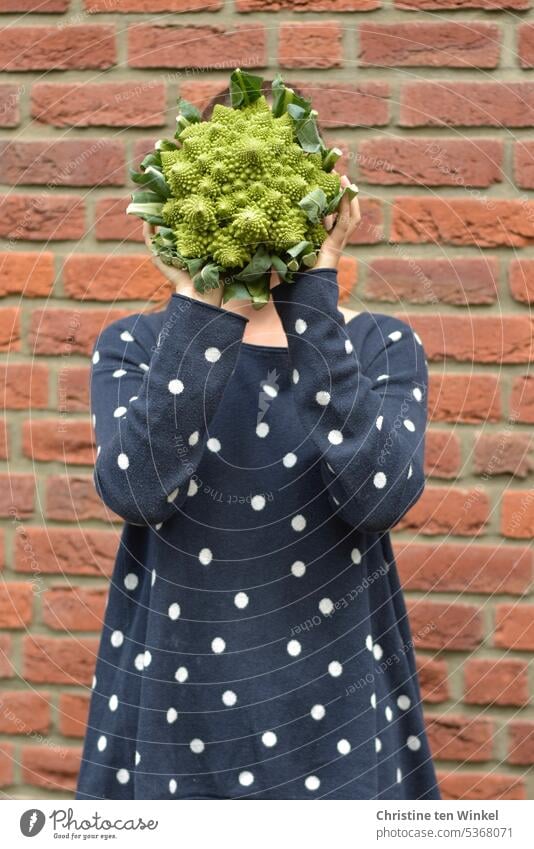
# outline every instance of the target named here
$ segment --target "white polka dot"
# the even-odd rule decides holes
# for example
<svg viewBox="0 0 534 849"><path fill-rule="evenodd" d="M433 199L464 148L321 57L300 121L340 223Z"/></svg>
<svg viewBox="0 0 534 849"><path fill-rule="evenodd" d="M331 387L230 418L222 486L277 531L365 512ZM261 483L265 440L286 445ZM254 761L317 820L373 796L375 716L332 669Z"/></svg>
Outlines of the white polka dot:
<svg viewBox="0 0 534 849"><path fill-rule="evenodd" d="M326 465L330 473L335 474L335 470L332 467L327 461L326 464Z"/></svg>
<svg viewBox="0 0 534 849"><path fill-rule="evenodd" d="M291 468L297 463L297 457L294 453L290 452L284 456L282 461L285 468Z"/></svg>
<svg viewBox="0 0 534 849"><path fill-rule="evenodd" d="M275 387L265 382L262 386L263 390L269 397L273 399L277 397L278 393L278 389Z"/></svg>
<svg viewBox="0 0 534 849"><path fill-rule="evenodd" d="M266 504L266 500L264 496L260 495L254 495L251 500L251 505L254 510L258 511L263 510Z"/></svg>
<svg viewBox="0 0 534 849"><path fill-rule="evenodd" d="M175 673L175 680L180 683L186 682L189 676L187 668L182 666L177 669Z"/></svg>
<svg viewBox="0 0 534 849"><path fill-rule="evenodd" d="M141 654L137 654L134 660L134 664L136 668L140 672L144 670L144 653L139 653Z"/></svg>
<svg viewBox="0 0 534 849"><path fill-rule="evenodd" d="M221 447L221 444L220 442L217 438L213 438L213 437L208 439L207 444L207 448L211 451L216 453L216 452L220 451Z"/></svg>
<svg viewBox="0 0 534 849"><path fill-rule="evenodd" d="M221 637L217 637L212 640L211 647L212 651L217 654L225 651L226 645L225 641Z"/></svg>
<svg viewBox="0 0 534 849"><path fill-rule="evenodd" d="M375 750L378 754L381 751L382 747L382 743L379 737L375 738Z"/></svg>
<svg viewBox="0 0 534 849"><path fill-rule="evenodd" d="M234 602L235 606L239 609L243 609L247 607L249 603L249 599L248 595L244 592L238 592L234 598Z"/></svg>
<svg viewBox="0 0 534 849"><path fill-rule="evenodd" d="M302 648L300 642L294 639L289 641L287 645L287 650L288 654L294 657L298 656L301 652Z"/></svg>
<svg viewBox="0 0 534 849"><path fill-rule="evenodd" d="M177 496L179 492L179 488L177 487L167 495L166 499L168 503L172 503L175 499Z"/></svg>
<svg viewBox="0 0 534 849"><path fill-rule="evenodd" d="M393 342L398 341L402 338L402 332L398 330L396 330L389 334L388 335L390 340L395 341Z"/></svg>
<svg viewBox="0 0 534 849"><path fill-rule="evenodd" d="M169 392L174 395L182 394L184 387L183 382L178 379L174 379L169 382L168 387Z"/></svg>
<svg viewBox="0 0 534 849"><path fill-rule="evenodd" d="M100 752L102 752L106 749L107 745L107 738L103 735L101 735L98 739L97 743L97 747Z"/></svg>
<svg viewBox="0 0 534 849"><path fill-rule="evenodd" d="M321 704L316 704L311 708L310 714L313 719L318 721L324 718L326 712L324 706Z"/></svg>
<svg viewBox="0 0 534 849"><path fill-rule="evenodd" d="M144 667L146 668L150 665L152 658L150 651L146 650L145 649L144 656Z"/></svg>
<svg viewBox="0 0 534 849"><path fill-rule="evenodd" d="M340 430L333 430L329 432L328 437L329 442L333 445L340 445L343 441L343 436Z"/></svg>
<svg viewBox="0 0 534 849"><path fill-rule="evenodd" d="M393 717L393 712L390 706L386 706L385 710L385 714L386 718L388 721L392 721Z"/></svg>
<svg viewBox="0 0 534 849"><path fill-rule="evenodd" d="M169 791L171 794L175 794L177 789L177 782L174 778L169 781Z"/></svg>
<svg viewBox="0 0 534 849"><path fill-rule="evenodd" d="M197 494L198 490L198 485L195 480L191 478L188 485L187 495L188 497L192 497Z"/></svg>
<svg viewBox="0 0 534 849"><path fill-rule="evenodd" d="M377 643L373 645L373 655L375 659L377 661L381 659L383 655L383 651L381 646Z"/></svg>
<svg viewBox="0 0 534 849"><path fill-rule="evenodd" d="M142 361L139 365L140 368L145 371L149 371L149 365L143 362Z"/></svg>
<svg viewBox="0 0 534 849"><path fill-rule="evenodd" d="M373 640L371 635L367 635L365 643L368 650L371 651L373 650Z"/></svg>
<svg viewBox="0 0 534 849"><path fill-rule="evenodd" d="M348 740L344 739L340 739L337 744L337 750L341 755L345 755L349 754L351 750L351 746Z"/></svg>
<svg viewBox="0 0 534 849"><path fill-rule="evenodd" d="M112 646L118 648L123 644L124 640L124 636L123 632L119 630L115 630L111 635L110 639Z"/></svg>
<svg viewBox="0 0 534 849"><path fill-rule="evenodd" d="M348 340L345 340L345 349L347 354L351 354L353 351L353 346L350 340L346 339Z"/></svg>
<svg viewBox="0 0 534 849"><path fill-rule="evenodd" d="M133 342L134 340L133 336L131 335L129 331L125 330L127 331L123 331L120 335L120 339L123 341L128 342Z"/></svg>
<svg viewBox="0 0 534 849"><path fill-rule="evenodd" d="M297 334L301 335L305 332L307 328L307 324L303 319L299 318L295 323L295 329Z"/></svg>
<svg viewBox="0 0 534 849"><path fill-rule="evenodd" d="M330 598L323 598L319 603L319 609L322 615L327 616L331 615L334 610L334 604Z"/></svg>
<svg viewBox="0 0 534 849"><path fill-rule="evenodd" d="M209 347L205 352L204 356L207 361L211 363L215 363L220 359L221 355L221 351L216 347Z"/></svg>
<svg viewBox="0 0 534 849"><path fill-rule="evenodd" d="M170 619L174 621L174 620L178 619L181 613L181 609L179 604L175 602L170 605L168 609L168 615Z"/></svg>
<svg viewBox="0 0 534 849"><path fill-rule="evenodd" d="M411 735L407 738L407 744L408 748L412 751L418 751L421 747L421 743L418 737Z"/></svg>
<svg viewBox="0 0 534 849"><path fill-rule="evenodd" d="M414 337L420 346L421 344L422 346L422 342L418 334L414 331L413 333Z"/></svg>
<svg viewBox="0 0 534 849"><path fill-rule="evenodd" d="M166 718L168 723L172 724L176 721L178 717L178 713L174 707L172 707L167 710Z"/></svg>
<svg viewBox="0 0 534 849"><path fill-rule="evenodd" d="M99 444L97 447L97 455L96 453L97 459L99 456L101 451L101 447Z"/></svg>
<svg viewBox="0 0 534 849"><path fill-rule="evenodd" d="M382 472L377 472L373 479L374 486L379 489L384 488L387 482L386 475Z"/></svg>
<svg viewBox="0 0 534 849"><path fill-rule="evenodd" d="M151 578L151 586L154 586L155 582L156 582L157 574L155 569L152 569Z"/></svg>
<svg viewBox="0 0 534 849"><path fill-rule="evenodd" d="M400 768L397 768L396 773L396 779L397 783L401 783L402 781L402 772Z"/></svg>
<svg viewBox="0 0 534 849"><path fill-rule="evenodd" d="M127 374L127 371L124 369L118 369L114 371L112 376L115 378L119 378Z"/></svg>
<svg viewBox="0 0 534 849"><path fill-rule="evenodd" d="M125 769L119 769L116 774L117 781L121 784L126 784L129 782L130 776L129 771Z"/></svg>
<svg viewBox="0 0 534 849"><path fill-rule="evenodd" d="M376 381L381 381L390 379L388 374L380 374L376 379Z"/></svg>
<svg viewBox="0 0 534 849"><path fill-rule="evenodd" d="M138 396L133 396L129 399L129 403L130 403L138 399Z"/></svg>
<svg viewBox="0 0 534 849"><path fill-rule="evenodd" d="M305 786L307 790L313 792L319 789L320 785L320 781L317 776L311 775L313 776L308 776L305 780Z"/></svg>
<svg viewBox="0 0 534 849"><path fill-rule="evenodd" d="M300 377L299 373L295 368L292 373L292 380L295 385L299 382Z"/></svg>
<svg viewBox="0 0 534 849"><path fill-rule="evenodd" d="M262 742L266 747L270 748L276 745L277 741L277 735L271 731L266 731L262 736Z"/></svg>
<svg viewBox="0 0 534 849"><path fill-rule="evenodd" d="M212 561L213 556L211 550L208 548L203 548L199 553L198 557L201 564L204 565L209 565Z"/></svg>
<svg viewBox="0 0 534 849"><path fill-rule="evenodd" d="M249 771L245 770L240 773L238 778L239 782L242 786L247 787L253 784L254 780L254 775Z"/></svg>
<svg viewBox="0 0 534 849"><path fill-rule="evenodd" d="M301 561L295 561L291 567L291 571L293 575L298 578L303 577L306 571L306 565Z"/></svg>
<svg viewBox="0 0 534 849"><path fill-rule="evenodd" d="M383 423L383 416L379 416L376 421L376 426L379 431L381 431Z"/></svg>
<svg viewBox="0 0 534 849"><path fill-rule="evenodd" d="M127 590L132 591L136 589L138 585L139 581L138 576L134 573L128 573L124 579L124 585Z"/></svg>
<svg viewBox="0 0 534 849"><path fill-rule="evenodd" d="M419 402L421 401L423 396L420 388L419 387L415 387L412 392L414 398Z"/></svg>
<svg viewBox="0 0 534 849"><path fill-rule="evenodd" d="M190 741L190 747L191 751L195 754L199 754L204 751L205 745L202 740L198 738L194 738L194 739Z"/></svg>
<svg viewBox="0 0 534 849"><path fill-rule="evenodd" d="M400 695L397 699L397 706L402 710L408 710L411 705L411 699L406 695Z"/></svg>
<svg viewBox="0 0 534 849"><path fill-rule="evenodd" d="M123 406L121 406L115 409L113 414L115 418L117 418L121 417L126 414L127 410L127 408Z"/></svg>
<svg viewBox="0 0 534 849"><path fill-rule="evenodd" d="M315 399L318 404L322 406L328 405L331 399L330 394L326 391L320 391L316 393Z"/></svg>
<svg viewBox="0 0 534 849"><path fill-rule="evenodd" d="M189 445L193 447L194 446L198 443L199 437L199 433L200 432L196 431L189 436L188 441Z"/></svg>
<svg viewBox="0 0 534 849"><path fill-rule="evenodd" d="M371 697L370 698L370 702L373 709L376 709L377 705L377 700L376 693L372 693Z"/></svg>
<svg viewBox="0 0 534 849"><path fill-rule="evenodd" d="M98 363L100 359L100 355L98 351L93 352L92 361L93 364L97 364Z"/></svg>
<svg viewBox="0 0 534 849"><path fill-rule="evenodd" d="M137 750L135 753L135 763L136 767L141 761L141 756L139 752Z"/></svg>
<svg viewBox="0 0 534 849"><path fill-rule="evenodd" d="M94 429L96 426L96 416L94 413L92 416L92 425Z"/></svg>
<svg viewBox="0 0 534 849"><path fill-rule="evenodd" d="M270 429L268 424L265 422L261 422L257 425L256 430L256 435L261 438L265 438L268 434Z"/></svg>
<svg viewBox="0 0 534 849"><path fill-rule="evenodd" d="M415 426L412 420L407 419L403 421L403 423L406 429L411 432L415 432Z"/></svg>
<svg viewBox="0 0 534 849"><path fill-rule="evenodd" d="M93 675L92 681L91 688L92 689L94 690L96 686L97 682L97 680L96 676Z"/></svg>
<svg viewBox="0 0 534 849"><path fill-rule="evenodd" d="M298 513L291 521L291 525L294 531L299 532L303 531L306 526L306 520L304 516Z"/></svg>
<svg viewBox="0 0 534 849"><path fill-rule="evenodd" d="M338 661L332 661L328 666L328 670L329 674L333 677L338 677L342 674L343 670L342 664Z"/></svg>
<svg viewBox="0 0 534 849"><path fill-rule="evenodd" d="M163 524L163 522L159 522L154 526L155 530L158 530L162 528Z"/></svg>
<svg viewBox="0 0 534 849"><path fill-rule="evenodd" d="M110 698L108 704L109 709L113 712L117 710L119 702L118 698L116 694L113 694Z"/></svg>
<svg viewBox="0 0 534 849"><path fill-rule="evenodd" d="M235 705L237 701L237 696L234 691L228 690L223 693L222 698L223 704L229 707Z"/></svg>
<svg viewBox="0 0 534 849"><path fill-rule="evenodd" d="M123 453L122 453L118 455L117 461L118 465L121 470L125 470L128 469L129 465L129 459L127 455Z"/></svg>
<svg viewBox="0 0 534 849"><path fill-rule="evenodd" d="M412 477L413 473L413 469L412 464L410 464L407 476L407 479L409 479Z"/></svg>
<svg viewBox="0 0 534 849"><path fill-rule="evenodd" d="M354 548L351 552L351 558L352 562L356 565L358 565L361 563L362 557L360 550L358 548Z"/></svg>

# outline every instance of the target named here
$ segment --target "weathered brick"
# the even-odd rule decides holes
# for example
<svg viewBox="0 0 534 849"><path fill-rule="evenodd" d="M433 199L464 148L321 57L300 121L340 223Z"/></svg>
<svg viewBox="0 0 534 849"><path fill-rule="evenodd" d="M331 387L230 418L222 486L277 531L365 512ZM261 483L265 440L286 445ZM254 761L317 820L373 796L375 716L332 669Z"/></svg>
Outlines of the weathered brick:
<svg viewBox="0 0 534 849"><path fill-rule="evenodd" d="M529 189L534 188L534 143L527 140L525 141L517 141L514 145L514 176L516 183L519 187Z"/></svg>
<svg viewBox="0 0 534 849"><path fill-rule="evenodd" d="M523 800L527 799L525 781L520 777L508 774L470 772L461 772L456 769L449 774L444 772L438 772L438 776L441 793L444 800L462 801L467 800Z"/></svg>
<svg viewBox="0 0 534 849"><path fill-rule="evenodd" d="M0 459L4 460L8 459L9 453L9 435L7 423L6 419L0 419Z"/></svg>
<svg viewBox="0 0 534 849"><path fill-rule="evenodd" d="M534 28L531 23L525 23L517 26L517 46L519 63L522 68L530 68L534 67Z"/></svg>
<svg viewBox="0 0 534 849"><path fill-rule="evenodd" d="M0 237L16 241L22 240L35 241L51 241L76 240L81 238L85 231L85 214L83 198L72 195L49 194L33 195L12 194L0 196Z"/></svg>
<svg viewBox="0 0 534 849"><path fill-rule="evenodd" d="M453 80L449 81L423 82L405 83L401 91L400 124L406 127L429 126L460 126L529 127L534 126L534 84L530 82L496 81L492 82L464 82Z"/></svg>
<svg viewBox="0 0 534 849"><path fill-rule="evenodd" d="M142 12L152 13L165 12L174 12L178 13L200 11L204 11L207 7L210 13L217 11L223 6L223 0L209 0L209 8L204 0L84 0L84 7L88 13L116 13L120 14Z"/></svg>
<svg viewBox="0 0 534 849"><path fill-rule="evenodd" d="M39 82L33 84L31 95L31 114L37 121L59 127L109 126L114 127L151 127L164 125L166 118L166 92L165 83L156 79L139 82L135 81L98 83L84 82L60 83Z"/></svg>
<svg viewBox="0 0 534 849"><path fill-rule="evenodd" d="M429 11L465 9L480 9L490 11L494 11L508 9L512 9L518 11L524 10L530 7L531 0L394 0L395 6L400 9L419 11Z"/></svg>
<svg viewBox="0 0 534 849"><path fill-rule="evenodd" d="M534 423L534 377L527 375L514 378L510 399L510 416L520 422L531 424Z"/></svg>
<svg viewBox="0 0 534 849"><path fill-rule="evenodd" d="M502 414L500 388L498 378L491 375L458 373L434 374L430 376L428 397L429 415L432 421L458 422L469 424L499 421Z"/></svg>
<svg viewBox="0 0 534 849"><path fill-rule="evenodd" d="M50 728L50 694L46 692L33 692L28 688L23 690L9 691L3 690L0 694L0 733L16 735L20 734L29 735L36 732L47 733Z"/></svg>
<svg viewBox="0 0 534 849"><path fill-rule="evenodd" d="M408 511L398 524L397 528L403 530L409 529L416 530L423 535L452 534L459 536L473 536L483 533L489 517L490 507L488 496L482 488L461 489L427 486L419 501Z"/></svg>
<svg viewBox="0 0 534 849"><path fill-rule="evenodd" d="M236 10L240 12L276 12L286 9L297 12L360 12L373 10L379 8L382 4L382 0L236 0Z"/></svg>
<svg viewBox="0 0 534 849"><path fill-rule="evenodd" d="M42 14L49 13L62 13L68 10L70 0L1 0L0 6L1 12L34 12Z"/></svg>
<svg viewBox="0 0 534 849"><path fill-rule="evenodd" d="M534 321L526 315L482 316L411 314L404 317L422 339L426 354L428 359L438 361L445 359L461 362L497 363L517 363L530 362L534 352Z"/></svg>
<svg viewBox="0 0 534 849"><path fill-rule="evenodd" d="M42 409L48 407L48 366L38 363L1 363L0 368L0 402L4 409Z"/></svg>
<svg viewBox="0 0 534 849"><path fill-rule="evenodd" d="M51 252L12 252L0 253L0 296L19 294L29 297L46 297L51 293L54 280L54 258Z"/></svg>
<svg viewBox="0 0 534 849"><path fill-rule="evenodd" d="M99 640L95 638L89 638L47 637L38 635L24 637L23 646L24 658L23 675L24 679L32 683L45 684L51 683L87 686L91 683Z"/></svg>
<svg viewBox="0 0 534 849"><path fill-rule="evenodd" d="M12 678L15 674L15 670L11 656L13 642L10 634L0 634L0 680L3 679Z"/></svg>
<svg viewBox="0 0 534 849"><path fill-rule="evenodd" d="M494 303L497 297L498 260L494 257L475 257L407 258L389 256L372 259L368 268L365 293L368 298L379 301L392 302L402 299L415 303L445 303L459 306Z"/></svg>
<svg viewBox="0 0 534 849"><path fill-rule="evenodd" d="M18 126L20 122L20 98L24 91L24 85L19 85L3 83L0 86L0 126L4 128L10 128Z"/></svg>
<svg viewBox="0 0 534 849"><path fill-rule="evenodd" d="M46 491L46 514L48 518L60 521L73 521L77 522L95 519L107 521L117 520L122 521L109 510L99 497L95 488L92 475L54 475L47 478Z"/></svg>
<svg viewBox="0 0 534 849"><path fill-rule="evenodd" d="M219 26L183 26L166 23L154 24L131 24L128 30L128 63L130 67L139 68L219 68L232 69L236 67L249 68L259 68L267 65L265 29L261 24L244 24L226 28Z"/></svg>
<svg viewBox="0 0 534 849"><path fill-rule="evenodd" d="M497 647L515 650L534 651L534 605L514 603L516 604L501 604L497 606L495 614L495 646Z"/></svg>
<svg viewBox="0 0 534 849"><path fill-rule="evenodd" d="M321 69L339 67L343 64L342 30L340 25L333 21L316 21L308 23L285 22L280 25L279 34L278 60L281 67L286 68L310 68Z"/></svg>
<svg viewBox="0 0 534 849"><path fill-rule="evenodd" d="M131 241L140 243L144 241L142 222L138 217L126 214L126 209L130 199L112 197L98 199L95 206L94 232L95 238L99 241ZM136 159L136 168L138 163Z"/></svg>
<svg viewBox="0 0 534 849"><path fill-rule="evenodd" d="M416 659L418 679L422 697L424 702L435 704L447 701L450 696L449 689L447 666L446 661L442 660L435 660L429 657L420 655L416 655Z"/></svg>
<svg viewBox="0 0 534 849"><path fill-rule="evenodd" d="M98 336L105 327L115 320L127 315L129 311L116 309L96 310L87 309L82 311L49 308L45 310L35 310L32 314L29 334L28 335L29 343L34 354L39 354L61 356L69 356L74 353L79 354L89 355ZM0 342L1 340L1 314L0 316Z"/></svg>
<svg viewBox="0 0 534 849"><path fill-rule="evenodd" d="M363 127L382 126L388 123L389 117L389 101L390 89L387 83L379 81L363 81L358 84L354 84L342 82L334 83L315 83L294 81L294 84L302 94L312 100L314 108L319 113L321 127L327 128L332 127L352 126Z"/></svg>
<svg viewBox="0 0 534 849"><path fill-rule="evenodd" d="M534 536L534 489L528 490L508 490L503 493L502 502L501 533L505 536L517 539L532 539Z"/></svg>
<svg viewBox="0 0 534 849"><path fill-rule="evenodd" d="M87 411L89 408L90 397L89 399L90 369L89 365L79 367L67 367L63 368L58 372L57 379L57 408L62 414L66 414L74 412Z"/></svg>
<svg viewBox="0 0 534 849"><path fill-rule="evenodd" d="M103 24L83 24L58 27L52 26L11 26L0 34L0 48L3 60L3 70L8 71L91 69L101 70L112 67L116 62L115 28L111 25Z"/></svg>
<svg viewBox="0 0 534 849"><path fill-rule="evenodd" d="M407 602L411 630L415 646L419 649L446 649L450 651L462 651L475 649L481 642L483 638L483 621L481 611L473 605L427 601L423 599Z"/></svg>
<svg viewBox="0 0 534 849"><path fill-rule="evenodd" d="M464 762L482 762L490 760L493 754L493 742L494 726L492 721L485 718L469 717L453 714L433 716L426 715L426 728L430 746L434 757L440 760L460 760Z"/></svg>
<svg viewBox="0 0 534 849"><path fill-rule="evenodd" d="M14 780L14 767L15 763L14 748L12 744L2 741L0 744L0 787L5 787L11 785Z"/></svg>
<svg viewBox="0 0 534 849"><path fill-rule="evenodd" d="M58 461L66 464L81 465L92 465L94 461L94 445L91 425L89 421L85 421L61 419L45 420L41 418L23 422L23 455L33 460L44 461Z"/></svg>
<svg viewBox="0 0 534 849"><path fill-rule="evenodd" d="M49 790L75 792L82 750L58 746L51 747L46 745L40 746L23 746L22 753L22 775L23 781L32 786L36 786Z"/></svg>
<svg viewBox="0 0 534 849"><path fill-rule="evenodd" d="M119 300L160 300L168 298L174 290L170 283L155 266L150 257L138 254L132 255L73 254L67 258L63 267L63 278L65 291L70 297L82 300L112 301Z"/></svg>
<svg viewBox="0 0 534 849"><path fill-rule="evenodd" d="M56 186L72 186L125 185L125 158L124 143L120 140L101 138L90 140L4 141L0 143L0 176L1 182L17 186L21 184Z"/></svg>
<svg viewBox="0 0 534 849"><path fill-rule="evenodd" d="M518 301L522 303L530 304L534 302L534 260L523 259L521 260L512 260L509 267L509 285L512 296Z"/></svg>
<svg viewBox="0 0 534 849"><path fill-rule="evenodd" d="M359 25L359 64L363 66L423 66L469 68L495 68L499 63L501 39L501 29L494 24L471 21L464 23L449 21L425 21L381 23L366 22Z"/></svg>
<svg viewBox="0 0 534 849"><path fill-rule="evenodd" d="M20 312L19 308L13 307L4 307L0 309L0 351L16 351L20 350Z"/></svg>
<svg viewBox="0 0 534 849"><path fill-rule="evenodd" d="M509 735L509 748L507 760L510 764L528 766L534 764L534 722L523 720L511 721L508 727Z"/></svg>
<svg viewBox="0 0 534 849"><path fill-rule="evenodd" d="M78 631L101 631L103 626L107 589L80 587L68 587L60 586L45 590L42 599L42 617L43 623L53 630Z"/></svg>
<svg viewBox="0 0 534 849"><path fill-rule="evenodd" d="M472 658L467 660L463 669L465 694L464 703L478 705L523 706L529 703L528 665L525 661L501 659Z"/></svg>
<svg viewBox="0 0 534 849"><path fill-rule="evenodd" d="M514 433L506 431L489 434L481 433L477 435L473 457L475 473L490 476L508 473L523 478L527 477L534 468L534 442L532 436L528 434Z"/></svg>
<svg viewBox="0 0 534 849"><path fill-rule="evenodd" d="M17 473L12 472L8 473L0 473L0 517L21 519L29 517L33 513L34 507L35 480L32 474Z"/></svg>
<svg viewBox="0 0 534 849"><path fill-rule="evenodd" d="M59 730L64 736L71 737L83 737L85 733L90 700L88 694L72 693L64 693L60 695L58 711L59 715Z"/></svg>
<svg viewBox="0 0 534 849"><path fill-rule="evenodd" d="M32 619L33 603L33 588L30 583L16 582L11 582L7 583L3 582L0 586L0 627L7 629L19 629L24 628L29 625Z"/></svg>
<svg viewBox="0 0 534 849"><path fill-rule="evenodd" d="M356 258L346 255L340 258L338 269L339 303L344 304L349 300L356 287L358 278L358 270Z"/></svg>
<svg viewBox="0 0 534 849"><path fill-rule="evenodd" d="M454 478L459 474L461 467L461 449L460 440L457 434L446 431L429 430L426 434L425 443L425 471L426 475L445 479Z"/></svg>
<svg viewBox="0 0 534 849"><path fill-rule="evenodd" d="M19 525L15 542L15 568L18 572L40 574L69 574L107 577L111 576L120 538L120 531L109 530L29 527L28 525Z"/></svg>

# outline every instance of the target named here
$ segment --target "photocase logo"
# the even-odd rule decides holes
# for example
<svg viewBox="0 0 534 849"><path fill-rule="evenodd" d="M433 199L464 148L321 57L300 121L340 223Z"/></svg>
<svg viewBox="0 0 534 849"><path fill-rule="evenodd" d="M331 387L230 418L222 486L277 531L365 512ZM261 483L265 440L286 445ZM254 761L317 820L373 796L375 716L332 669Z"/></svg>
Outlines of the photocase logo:
<svg viewBox="0 0 534 849"><path fill-rule="evenodd" d="M278 380L279 376L276 370L269 370L266 380L262 381L258 399L258 406L257 425L260 426L263 419L268 410L273 399L277 396L279 387L278 384Z"/></svg>
<svg viewBox="0 0 534 849"><path fill-rule="evenodd" d="M29 809L23 813L20 819L20 828L23 835L27 837L33 837L40 833L44 826L46 820L45 815L40 809Z"/></svg>

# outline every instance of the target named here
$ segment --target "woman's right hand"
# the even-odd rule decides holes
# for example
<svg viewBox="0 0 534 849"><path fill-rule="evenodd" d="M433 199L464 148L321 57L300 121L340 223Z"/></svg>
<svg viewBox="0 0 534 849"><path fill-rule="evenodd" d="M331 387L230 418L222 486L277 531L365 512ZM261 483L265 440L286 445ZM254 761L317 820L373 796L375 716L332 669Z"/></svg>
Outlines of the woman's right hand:
<svg viewBox="0 0 534 849"><path fill-rule="evenodd" d="M176 293L184 295L197 300L209 303L216 306L222 306L223 287L221 286L203 293L197 291L190 275L186 270L178 269L168 265L152 252L151 245L151 238L156 232L156 225L150 224L144 220L143 225L143 233L145 242L150 252L154 264L163 275L174 285Z"/></svg>

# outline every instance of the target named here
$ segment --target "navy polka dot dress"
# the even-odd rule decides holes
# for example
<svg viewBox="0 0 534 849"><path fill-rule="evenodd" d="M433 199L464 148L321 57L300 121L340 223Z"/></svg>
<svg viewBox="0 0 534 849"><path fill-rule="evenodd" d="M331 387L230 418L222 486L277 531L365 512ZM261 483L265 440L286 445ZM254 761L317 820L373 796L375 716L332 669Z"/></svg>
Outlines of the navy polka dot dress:
<svg viewBox="0 0 534 849"><path fill-rule="evenodd" d="M97 447L94 481L102 500L125 521L112 581L94 680L77 799L440 799L424 729L411 635L388 532L420 495L424 486L423 464L427 380L426 361L420 340L405 322L384 314L359 313L347 323L337 307L338 287L335 269L314 269L273 290L274 303L287 335L288 348L243 343L247 318L182 295L173 295L163 312L126 317L105 328L93 351L91 396Z"/></svg>

